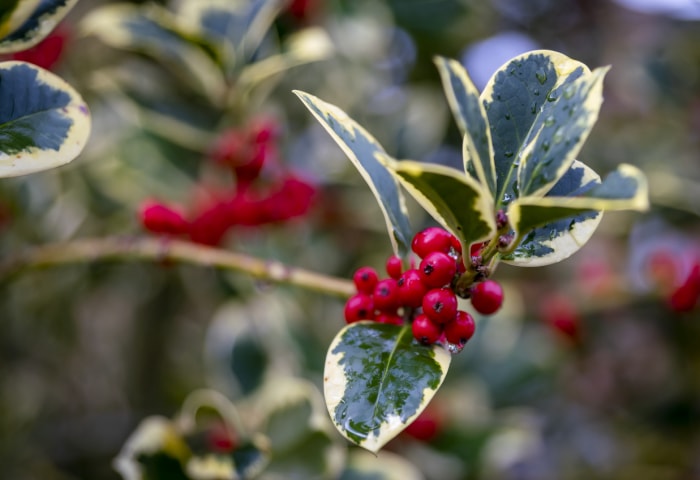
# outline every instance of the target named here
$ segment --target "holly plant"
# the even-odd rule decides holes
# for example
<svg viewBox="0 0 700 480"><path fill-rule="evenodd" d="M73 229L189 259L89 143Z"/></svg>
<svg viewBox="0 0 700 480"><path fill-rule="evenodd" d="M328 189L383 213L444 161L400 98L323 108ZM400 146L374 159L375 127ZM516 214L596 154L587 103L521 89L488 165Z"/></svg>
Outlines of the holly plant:
<svg viewBox="0 0 700 480"><path fill-rule="evenodd" d="M366 266L353 276L358 291L345 306L346 325L336 336L327 353L324 376L326 404L335 426L347 439L375 453L413 421L429 403L447 374L452 354L460 352L474 331L474 320L468 312L459 309L459 299L469 299L477 313L492 314L500 307L504 292L491 277L500 262L523 267L551 265L570 256L589 240L606 210L644 210L648 208L647 180L635 166L622 164L604 179L576 158L597 119L602 101L602 89L607 67L591 70L583 64L555 51L537 50L515 57L497 70L480 94L459 62L444 58L435 58L447 98L463 138L463 168L392 158L372 136L337 107L304 92L295 92L362 174L377 199L383 213L395 255L387 263L388 278L380 279L376 271ZM412 235L403 193L408 192L440 225Z"/></svg>

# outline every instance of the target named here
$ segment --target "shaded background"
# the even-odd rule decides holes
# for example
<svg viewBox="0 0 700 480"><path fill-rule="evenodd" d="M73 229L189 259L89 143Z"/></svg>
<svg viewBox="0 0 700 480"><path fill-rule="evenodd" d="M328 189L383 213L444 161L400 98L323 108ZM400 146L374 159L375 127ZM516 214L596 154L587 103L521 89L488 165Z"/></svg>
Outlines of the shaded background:
<svg viewBox="0 0 700 480"><path fill-rule="evenodd" d="M431 161L459 156L460 139L445 102L431 57L438 54L462 60L480 89L495 69L512 56L534 48L555 49L592 67L609 64L602 114L579 158L603 175L623 161L642 167L650 179L652 209L646 214L608 214L589 245L559 265L531 270L502 266L494 277L506 286L506 308L493 318L479 319L477 335L457 358L429 411L425 431L398 438L389 447L434 479L700 479L700 402L699 309L678 313L667 300L700 256L700 3L692 1L496 0L490 2L459 0L311 1L303 15L284 14L274 28L283 37L303 25L320 25L329 32L338 52L332 59L287 71L258 109L280 122L280 160L317 187L317 201L306 216L284 224L231 230L222 246L347 278L362 264L381 269L390 249L380 212L362 179L289 91L301 88L341 107L373 133L393 156ZM87 264L26 273L0 285L0 462L3 479L118 479L110 463L140 420L149 415L173 416L189 392L202 386L220 389L236 402L263 381L267 367L320 384L325 349L342 325L342 301L291 287L264 285L234 273L223 273L200 267L129 262L120 264ZM0 182L0 256L27 246L77 238L142 232L137 212L142 201L154 197L187 205L194 180L208 175L201 152L178 145L133 120L101 85L100 76L118 71L137 77L150 74L129 56L79 35L80 20L100 3L82 1L64 23L67 40L55 70L83 94L94 112L95 128L87 151L67 168ZM251 304L273 304L268 318L247 314ZM431 223L411 205L415 230ZM253 346L240 358L233 346L242 337Z"/></svg>

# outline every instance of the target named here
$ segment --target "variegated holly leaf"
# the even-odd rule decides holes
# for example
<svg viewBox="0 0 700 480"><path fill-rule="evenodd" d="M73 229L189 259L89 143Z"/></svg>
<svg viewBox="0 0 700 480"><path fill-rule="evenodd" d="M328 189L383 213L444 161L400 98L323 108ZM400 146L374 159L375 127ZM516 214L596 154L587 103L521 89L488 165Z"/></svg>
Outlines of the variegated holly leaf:
<svg viewBox="0 0 700 480"><path fill-rule="evenodd" d="M186 31L195 32L202 38L209 42L217 53L226 72L230 74L237 66L239 67L250 61L281 9L283 3L279 0L256 0L244 2L237 2L229 0L201 0L194 2L182 2L177 12L178 22L184 27Z"/></svg>
<svg viewBox="0 0 700 480"><path fill-rule="evenodd" d="M244 67L238 79L239 88L244 92L265 80L288 69L327 58L333 53L334 49L331 39L323 29L313 27L302 30L291 35L283 46L283 53L272 55Z"/></svg>
<svg viewBox="0 0 700 480"><path fill-rule="evenodd" d="M185 31L178 22L178 18L170 11L155 4L144 6L118 3L104 6L90 13L81 23L84 34L94 35L107 45L116 48L134 51L148 55L161 62L194 91L215 103L221 101L226 87L223 73L216 62L202 45L203 41L196 36L196 32Z"/></svg>
<svg viewBox="0 0 700 480"><path fill-rule="evenodd" d="M376 452L405 428L422 412L442 383L450 365L451 355L440 345L428 347L418 344L413 338L410 325L399 326L366 321L361 321L347 326L340 331L330 346L326 359L324 374L324 391L326 404L332 420L341 434L354 443L372 452Z"/></svg>
<svg viewBox="0 0 700 480"><path fill-rule="evenodd" d="M269 440L270 461L265 470L266 476L284 478L335 478L342 467L346 446L338 437L328 417L321 392L311 382L287 376L272 376L255 400L256 410L260 413L264 423L261 430Z"/></svg>
<svg viewBox="0 0 700 480"><path fill-rule="evenodd" d="M77 0L12 0L3 2L3 7L0 13L0 53L11 53L27 49L37 44L51 32L77 2Z"/></svg>
<svg viewBox="0 0 700 480"><path fill-rule="evenodd" d="M0 63L0 177L18 176L59 166L71 161L81 152L88 139L91 126L89 111L84 101L74 89L57 76L43 69L24 62L9 61Z"/></svg>
<svg viewBox="0 0 700 480"><path fill-rule="evenodd" d="M602 101L601 84L606 69L599 69L592 73L585 65L557 52L542 50L536 50L516 57L509 61L492 76L481 96L490 123L497 182L496 209L521 195L543 196L568 170L596 120L599 108Z"/></svg>
<svg viewBox="0 0 700 480"><path fill-rule="evenodd" d="M405 160L397 162L387 158L383 160L389 169L397 176L404 187L425 210L440 224L459 238L465 252L472 243L485 240L491 237L496 230L493 200L489 192L473 178L465 173L447 166Z"/></svg>
<svg viewBox="0 0 700 480"><path fill-rule="evenodd" d="M493 197L496 193L496 176L493 157L494 156L488 119L478 91L469 77L466 71L459 62L441 57L437 57L435 61L441 76L444 89L454 116L464 139L463 144L463 156L465 171L480 182Z"/></svg>
<svg viewBox="0 0 700 480"><path fill-rule="evenodd" d="M346 113L336 106L325 102L310 94L296 90L295 93L341 148L358 170L369 186L378 201L385 218L387 227L394 251L401 257L407 256L410 251L410 245L412 234L407 214L405 203L396 178L381 162L379 158L389 158L380 144L362 127L349 117Z"/></svg>
<svg viewBox="0 0 700 480"><path fill-rule="evenodd" d="M588 167L577 161L566 174L545 197L524 197L514 200L508 207L508 218L515 231L517 237L524 238L513 253L505 257L503 261L520 266L542 266L558 262L568 257L582 247L590 238L600 222L604 210L630 210L643 211L648 208L648 189L645 176L638 168L623 163L601 183L598 175Z"/></svg>

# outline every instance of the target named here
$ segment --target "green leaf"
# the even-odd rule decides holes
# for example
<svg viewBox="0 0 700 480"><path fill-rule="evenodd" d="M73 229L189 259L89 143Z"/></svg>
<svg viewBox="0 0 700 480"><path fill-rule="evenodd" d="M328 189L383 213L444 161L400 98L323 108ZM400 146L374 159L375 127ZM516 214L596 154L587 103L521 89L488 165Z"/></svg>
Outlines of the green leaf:
<svg viewBox="0 0 700 480"><path fill-rule="evenodd" d="M590 75L584 75L570 82L566 81L548 94L548 101L543 107L538 123L533 126L532 137L520 154L521 161L518 173L519 196L543 196L568 170L596 122L602 101L602 87L603 79L608 70L607 67L594 70Z"/></svg>
<svg viewBox="0 0 700 480"><path fill-rule="evenodd" d="M429 402L445 378L451 359L450 355L442 346L425 347L414 341L410 326L399 326L362 321L347 326L340 331L328 350L324 374L324 391L327 408L336 427L347 439L372 452L376 452L399 433L417 417Z"/></svg>
<svg viewBox="0 0 700 480"><path fill-rule="evenodd" d="M404 187L427 212L439 223L459 238L464 249L468 249L470 244L490 238L496 230L492 197L476 180L460 171L446 166L405 160L396 162L385 158L386 165L399 179Z"/></svg>
<svg viewBox="0 0 700 480"><path fill-rule="evenodd" d="M496 176L493 157L493 149L487 115L477 90L466 71L459 62L441 57L436 57L435 61L441 76L444 89L457 123L464 138L464 155L465 171L481 182L481 183L494 197L496 193Z"/></svg>
<svg viewBox="0 0 700 480"><path fill-rule="evenodd" d="M296 378L273 375L261 393L255 398L256 409L264 420L262 431L268 439L271 456L270 461L265 471L266 475L277 476L281 478L337 478L337 473L340 467L337 460L342 456L346 447L340 440L328 417L321 392L310 382Z"/></svg>
<svg viewBox="0 0 700 480"><path fill-rule="evenodd" d="M538 50L518 56L509 61L493 75L481 96L491 128L497 184L496 209L513 199L524 194L543 196L568 169L594 123L601 100L600 85L605 70L599 70L594 74L583 64L556 52L544 50ZM560 129L566 126L571 137L566 137Z"/></svg>
<svg viewBox="0 0 700 480"><path fill-rule="evenodd" d="M245 67L240 74L239 81L240 89L244 91L258 84L262 81L272 76L294 67L328 58L334 51L331 39L323 29L317 28L308 28L290 35L285 44L283 53L272 55Z"/></svg>
<svg viewBox="0 0 700 480"><path fill-rule="evenodd" d="M394 251L398 256L405 257L410 253L410 245L412 234L408 219L406 207L397 180L380 161L380 157L387 158L387 154L378 142L362 127L336 106L325 102L305 92L295 91L295 93L341 148L359 171L369 186L378 201L385 218L387 227Z"/></svg>
<svg viewBox="0 0 700 480"><path fill-rule="evenodd" d="M77 2L77 0L13 0L9 2L5 1L4 11L0 16L0 53L11 53L27 49L35 45L45 38L57 25Z"/></svg>
<svg viewBox="0 0 700 480"><path fill-rule="evenodd" d="M74 89L54 74L28 63L11 61L0 63L0 177L18 176L59 166L71 161L81 152L89 137L91 123L88 109L84 101Z"/></svg>
<svg viewBox="0 0 700 480"><path fill-rule="evenodd" d="M246 2L233 2L229 0L201 0L194 2L182 2L177 13L178 21L187 31L195 32L214 46L223 62L225 70L230 74L236 66L240 66L249 61L258 48L264 37L268 32L281 7L281 1L258 0Z"/></svg>
<svg viewBox="0 0 700 480"><path fill-rule="evenodd" d="M503 258L506 262L522 266L540 266L555 263L568 257L584 245L592 235L602 218L602 210L633 210L642 211L648 209L648 189L645 176L638 168L623 163L601 183L598 175L582 163L576 162L566 174L545 197L523 197L512 202L508 209L508 218L517 234L525 238L511 255Z"/></svg>
<svg viewBox="0 0 700 480"><path fill-rule="evenodd" d="M191 452L174 423L164 417L154 416L144 419L129 437L114 462L114 467L122 476L125 480L162 479L170 478L177 480L190 478L185 474L184 467L187 460L191 456Z"/></svg>
<svg viewBox="0 0 700 480"><path fill-rule="evenodd" d="M83 20L82 27L84 33L94 35L106 44L115 48L135 51L148 55L161 62L166 66L187 85L199 94L218 104L222 99L226 88L223 73L217 64L202 47L194 32L184 31L173 13L155 4L140 7L128 4L112 4L100 8L94 11Z"/></svg>

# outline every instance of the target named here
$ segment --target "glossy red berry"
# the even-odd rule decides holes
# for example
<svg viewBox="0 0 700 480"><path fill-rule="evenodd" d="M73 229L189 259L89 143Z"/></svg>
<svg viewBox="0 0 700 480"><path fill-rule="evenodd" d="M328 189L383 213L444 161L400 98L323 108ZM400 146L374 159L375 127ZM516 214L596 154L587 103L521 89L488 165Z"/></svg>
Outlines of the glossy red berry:
<svg viewBox="0 0 700 480"><path fill-rule="evenodd" d="M380 312L374 316L375 321L381 323L397 325L403 325L403 318L396 313L392 312Z"/></svg>
<svg viewBox="0 0 700 480"><path fill-rule="evenodd" d="M415 339L424 345L430 345L436 342L440 338L443 329L441 325L434 322L425 314L419 314L414 319L412 325L412 332Z"/></svg>
<svg viewBox="0 0 700 480"><path fill-rule="evenodd" d="M473 336L475 329L475 323L473 317L467 312L459 310L454 319L446 324L445 323L444 331L446 339L449 343L456 344L464 344Z"/></svg>
<svg viewBox="0 0 700 480"><path fill-rule="evenodd" d="M444 253L440 252L431 252L424 257L419 266L419 271L422 280L425 285L430 288L437 288L449 284L453 279L457 270L455 259Z"/></svg>
<svg viewBox="0 0 700 480"><path fill-rule="evenodd" d="M353 276L353 281L358 292L368 294L372 294L379 280L378 275L375 269L366 265L356 270Z"/></svg>
<svg viewBox="0 0 700 480"><path fill-rule="evenodd" d="M401 305L408 307L418 307L422 305L423 297L428 289L422 281L419 271L416 269L409 269L403 273L397 282L398 287L399 299Z"/></svg>
<svg viewBox="0 0 700 480"><path fill-rule="evenodd" d="M458 307L458 302L455 294L450 288L438 288L430 290L424 295L422 303L423 313L429 317L434 322L441 324L447 323L455 318Z"/></svg>
<svg viewBox="0 0 700 480"><path fill-rule="evenodd" d="M428 254L432 252L439 252L448 253L452 245L452 241L453 235L447 231L439 227L429 227L417 233L412 240L412 249L419 257L423 258Z"/></svg>
<svg viewBox="0 0 700 480"><path fill-rule="evenodd" d="M400 305L398 287L396 280L389 278L378 281L373 292L374 305L375 309L382 311L395 311Z"/></svg>
<svg viewBox="0 0 700 480"><path fill-rule="evenodd" d="M388 259L386 263L386 271L389 276L394 279L398 280L402 273L403 267L401 258L395 255L391 255Z"/></svg>
<svg viewBox="0 0 700 480"><path fill-rule="evenodd" d="M471 291L471 302L476 311L482 314L487 315L495 313L502 305L504 297L502 287L496 281L490 280L486 280L475 285Z"/></svg>
<svg viewBox="0 0 700 480"><path fill-rule="evenodd" d="M349 298L345 305L344 312L345 319L348 324L363 320L370 320L374 318L374 304L371 296L363 293L359 293Z"/></svg>

